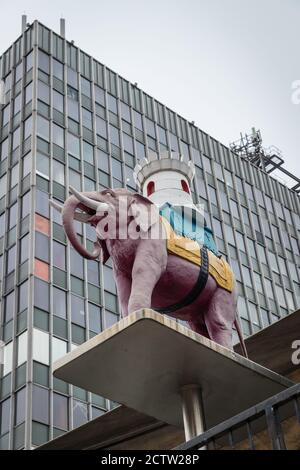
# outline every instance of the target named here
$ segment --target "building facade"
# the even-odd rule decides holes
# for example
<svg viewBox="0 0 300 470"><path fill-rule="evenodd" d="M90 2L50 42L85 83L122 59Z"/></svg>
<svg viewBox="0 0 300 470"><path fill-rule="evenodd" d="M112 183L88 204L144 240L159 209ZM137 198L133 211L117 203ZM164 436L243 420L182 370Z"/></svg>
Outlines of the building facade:
<svg viewBox="0 0 300 470"><path fill-rule="evenodd" d="M236 156L226 147L82 51L72 43L36 21L23 28L22 36L0 57L0 76L4 84L0 118L0 255L1 335L4 363L1 367L0 412L0 449L28 449L41 444L101 414L115 405L102 398L53 378L51 365L53 361L118 320L119 310L117 295L110 264L103 266L99 262L85 260L67 244L59 214L49 206L49 198L62 202L67 198L69 184L82 191L126 186L134 191L133 169L137 161L152 152L176 151L193 160L197 170L193 190L194 202L205 204L207 222L213 228L219 250L230 262L236 275L239 294L239 314L245 336L249 336L291 312L300 304L299 247L299 198L297 194L245 160ZM77 232L90 250L95 237L94 230L77 222Z"/></svg>

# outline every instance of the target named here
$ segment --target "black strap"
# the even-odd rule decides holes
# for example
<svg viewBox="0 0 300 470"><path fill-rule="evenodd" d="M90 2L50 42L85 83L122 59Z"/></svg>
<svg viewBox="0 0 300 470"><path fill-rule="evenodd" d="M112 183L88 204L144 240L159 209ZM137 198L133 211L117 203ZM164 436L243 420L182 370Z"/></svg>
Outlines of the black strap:
<svg viewBox="0 0 300 470"><path fill-rule="evenodd" d="M155 311L166 314L174 312L185 307L189 305L196 300L205 287L207 282L209 271L209 262L207 248L208 247L202 246L201 251L201 265L198 278L195 284L189 293L180 301L167 307L159 308L153 307Z"/></svg>

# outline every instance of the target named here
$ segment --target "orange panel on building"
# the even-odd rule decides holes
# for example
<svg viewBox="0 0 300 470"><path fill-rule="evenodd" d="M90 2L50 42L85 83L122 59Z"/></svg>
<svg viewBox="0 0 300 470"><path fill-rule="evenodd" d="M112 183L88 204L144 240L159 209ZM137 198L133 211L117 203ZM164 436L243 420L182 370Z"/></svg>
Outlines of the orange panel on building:
<svg viewBox="0 0 300 470"><path fill-rule="evenodd" d="M35 259L34 272L35 276L36 276L48 282L50 281L50 274L49 265L41 260Z"/></svg>
<svg viewBox="0 0 300 470"><path fill-rule="evenodd" d="M50 220L36 213L35 216L35 226L36 230L49 236L50 234Z"/></svg>

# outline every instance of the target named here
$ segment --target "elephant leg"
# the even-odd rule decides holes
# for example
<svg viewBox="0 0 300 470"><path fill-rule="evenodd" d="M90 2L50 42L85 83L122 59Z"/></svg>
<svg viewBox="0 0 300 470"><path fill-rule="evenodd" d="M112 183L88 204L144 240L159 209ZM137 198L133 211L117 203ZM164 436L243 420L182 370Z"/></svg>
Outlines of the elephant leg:
<svg viewBox="0 0 300 470"><path fill-rule="evenodd" d="M123 274L120 274L115 276L118 295L121 309L122 317L126 317L128 314L128 304L130 296L131 290L131 279Z"/></svg>
<svg viewBox="0 0 300 470"><path fill-rule="evenodd" d="M138 260L136 259L133 267L132 276L132 283L131 292L129 300L128 309L129 313L139 310L143 308L151 308L152 295L154 288L160 277L162 273L161 266L151 258L145 257L145 259Z"/></svg>
<svg viewBox="0 0 300 470"><path fill-rule="evenodd" d="M192 315L188 323L191 329L192 330L197 333L207 338L210 338L205 324L203 318L201 318L198 313L193 315Z"/></svg>
<svg viewBox="0 0 300 470"><path fill-rule="evenodd" d="M237 300L235 292L229 292L221 288L217 288L209 304L204 316L204 319L210 339L221 345L230 349L233 349L232 338L232 329L235 317L236 316Z"/></svg>

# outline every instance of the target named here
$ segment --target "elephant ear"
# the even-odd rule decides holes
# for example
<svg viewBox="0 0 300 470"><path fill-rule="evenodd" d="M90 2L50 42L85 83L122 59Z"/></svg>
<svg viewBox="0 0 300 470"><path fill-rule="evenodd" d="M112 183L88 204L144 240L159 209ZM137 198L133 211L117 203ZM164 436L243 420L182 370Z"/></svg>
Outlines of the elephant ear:
<svg viewBox="0 0 300 470"><path fill-rule="evenodd" d="M150 228L153 225L157 222L159 217L159 213L157 207L147 198L140 194L136 193L133 197L133 200L129 208L129 215L133 216L137 225L139 225L141 230L146 233Z"/></svg>
<svg viewBox="0 0 300 470"><path fill-rule="evenodd" d="M108 260L110 257L110 255L107 248L106 242L105 240L101 240L97 239L98 240L94 243L95 247L98 246L102 247L101 248L101 259L103 264L105 264Z"/></svg>

